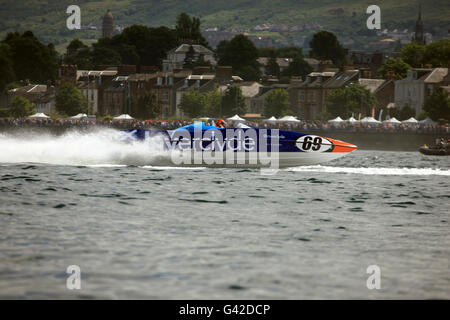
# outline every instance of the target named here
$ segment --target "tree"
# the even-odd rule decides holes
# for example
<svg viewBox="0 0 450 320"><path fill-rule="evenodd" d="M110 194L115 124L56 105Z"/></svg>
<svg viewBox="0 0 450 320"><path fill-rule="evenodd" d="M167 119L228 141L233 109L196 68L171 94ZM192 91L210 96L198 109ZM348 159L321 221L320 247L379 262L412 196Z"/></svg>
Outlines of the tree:
<svg viewBox="0 0 450 320"><path fill-rule="evenodd" d="M200 92L196 90L192 90L187 92L183 94L180 104L180 108L184 113L188 114L192 118L200 116L204 113L205 107L205 97Z"/></svg>
<svg viewBox="0 0 450 320"><path fill-rule="evenodd" d="M293 59L289 65L282 73L283 76L291 77L295 76L304 78L307 75L313 71L312 67L305 61L302 55L298 55Z"/></svg>
<svg viewBox="0 0 450 320"><path fill-rule="evenodd" d="M265 98L264 109L264 113L266 117L272 117L270 116L280 117L285 115L292 114L291 110L288 108L290 107L289 96L286 90L280 89L274 89L269 92Z"/></svg>
<svg viewBox="0 0 450 320"><path fill-rule="evenodd" d="M95 67L111 65L118 65L122 64L121 57L119 53L115 50L107 47L102 47L94 45L94 47L92 55L92 60L93 64Z"/></svg>
<svg viewBox="0 0 450 320"><path fill-rule="evenodd" d="M236 85L232 85L226 90L224 95L222 99L222 111L223 115L228 117L237 114L243 114L247 112L247 106L245 102L245 98L243 97L241 88Z"/></svg>
<svg viewBox="0 0 450 320"><path fill-rule="evenodd" d="M314 34L312 39L309 43L311 49L309 53L311 57L321 60L332 60L336 66L343 66L346 60L345 51L333 33L326 31L321 31L315 34Z"/></svg>
<svg viewBox="0 0 450 320"><path fill-rule="evenodd" d="M193 42L197 43L206 47L210 47L209 46L206 40L202 35L200 29L200 19L195 17L191 18L188 14L184 13L179 14L177 18L175 30L176 30L177 36L181 41L189 40Z"/></svg>
<svg viewBox="0 0 450 320"><path fill-rule="evenodd" d="M266 68L266 74L272 76L274 76L278 78L280 74L280 68L277 62L277 59L275 50L271 50L271 52L269 52L269 59Z"/></svg>
<svg viewBox="0 0 450 320"><path fill-rule="evenodd" d="M258 53L259 57L270 57L273 52L275 52L275 56L281 58L293 58L300 55L303 55L302 50L302 48L294 46L289 46L291 47L272 48L274 47L262 48L258 48Z"/></svg>
<svg viewBox="0 0 450 320"><path fill-rule="evenodd" d="M228 40L223 40L219 42L216 48L216 52L218 57L219 57L219 63L221 58L225 56L227 48L228 48L230 41Z"/></svg>
<svg viewBox="0 0 450 320"><path fill-rule="evenodd" d="M444 39L437 41L433 42L426 46L425 50L424 59L427 63L431 63L435 67L445 67L450 68L450 39Z"/></svg>
<svg viewBox="0 0 450 320"><path fill-rule="evenodd" d="M303 56L303 53L302 48L293 46L289 46L291 47L284 47L277 49L276 56L282 58L294 58L298 56Z"/></svg>
<svg viewBox="0 0 450 320"><path fill-rule="evenodd" d="M113 43L124 43L134 47L139 58L140 65L149 65L161 67L162 65L162 60L165 58L167 51L177 46L177 33L174 29L170 29L166 27L150 28L146 26L138 25L134 25L127 28L119 35L113 38ZM123 63L128 63L125 59Z"/></svg>
<svg viewBox="0 0 450 320"><path fill-rule="evenodd" d="M318 120L325 121L332 119L332 114L325 110L321 112L320 112L316 115L316 119Z"/></svg>
<svg viewBox="0 0 450 320"><path fill-rule="evenodd" d="M259 64L257 61L258 55L258 51L253 42L243 35L238 35L229 41L223 41L218 45L219 59L219 65L224 66L232 66L234 74L240 76L246 80L259 80L260 75Z"/></svg>
<svg viewBox="0 0 450 320"><path fill-rule="evenodd" d="M64 57L64 63L70 65L77 65L78 69L86 69L88 70L93 68L93 61L92 63L93 58L91 49L86 45L78 39L73 39L69 44L66 49L66 53Z"/></svg>
<svg viewBox="0 0 450 320"><path fill-rule="evenodd" d="M342 118L347 118L356 113L370 114L373 106L376 106L377 102L375 97L371 91L358 83L353 83L345 88L338 89L330 93L327 98L326 111L334 117L340 116Z"/></svg>
<svg viewBox="0 0 450 320"><path fill-rule="evenodd" d="M428 114L425 110L422 109L419 113L416 119L420 121L421 120L423 120L430 116Z"/></svg>
<svg viewBox="0 0 450 320"><path fill-rule="evenodd" d="M204 102L205 104L204 112L206 116L214 117L221 116L220 113L221 95L218 89L216 89L206 93L204 96L205 98Z"/></svg>
<svg viewBox="0 0 450 320"><path fill-rule="evenodd" d="M436 121L442 118L443 119L450 120L450 101L448 92L441 88L436 88L431 95L426 98L423 109L427 112L431 119Z"/></svg>
<svg viewBox="0 0 450 320"><path fill-rule="evenodd" d="M34 107L30 102L29 100L25 98L20 96L15 96L17 97L14 97L11 103L9 108L9 112L11 116L17 118L21 118L34 114Z"/></svg>
<svg viewBox="0 0 450 320"><path fill-rule="evenodd" d="M139 97L136 102L133 101L132 105L131 116L140 119L151 119L156 117L161 114L161 110L157 104L155 96L149 92L146 92L144 95Z"/></svg>
<svg viewBox="0 0 450 320"><path fill-rule="evenodd" d="M193 67L198 66L206 66L211 67L211 63L210 62L205 60L204 55L205 54L199 54L199 56L197 60L193 63Z"/></svg>
<svg viewBox="0 0 450 320"><path fill-rule="evenodd" d="M405 120L406 120L412 117L415 117L416 113L415 110L408 105L404 105L399 111L398 116L397 114L397 119L402 121Z"/></svg>
<svg viewBox="0 0 450 320"><path fill-rule="evenodd" d="M117 45L116 50L119 54L121 58L123 64L135 65L139 65L141 60L140 56L139 55L135 46L125 43L121 43Z"/></svg>
<svg viewBox="0 0 450 320"><path fill-rule="evenodd" d="M421 67L424 62L424 58L426 47L426 46L421 44L417 42L412 42L405 45L401 48L400 54L400 58L406 63L413 67Z"/></svg>
<svg viewBox="0 0 450 320"><path fill-rule="evenodd" d="M190 45L188 51L187 53L186 51L183 67L187 69L192 69L195 61L195 51L192 45Z"/></svg>
<svg viewBox="0 0 450 320"><path fill-rule="evenodd" d="M73 39L69 44L66 49L67 54L73 54L82 49L88 48L88 46L84 44L81 40L77 39Z"/></svg>
<svg viewBox="0 0 450 320"><path fill-rule="evenodd" d="M0 93L3 93L5 91L7 84L13 82L15 78L11 49L8 44L0 43Z"/></svg>
<svg viewBox="0 0 450 320"><path fill-rule="evenodd" d="M13 63L14 73L17 80L23 80L28 79L34 82L45 82L48 80L55 80L57 75L58 67L58 61L57 54L52 43L46 46L35 37L31 31L26 31L21 36L18 32L8 33L2 43L9 46L13 54L11 57Z"/></svg>
<svg viewBox="0 0 450 320"><path fill-rule="evenodd" d="M93 59L94 65L123 64L127 64L148 65L162 67L162 60L165 58L167 51L177 46L177 36L175 30L165 27L151 28L141 25L132 25L124 30L121 34L117 35L112 38L103 38L98 40L93 46Z"/></svg>
<svg viewBox="0 0 450 320"><path fill-rule="evenodd" d="M383 66L382 66L378 69L378 73L384 78L386 79L387 78L392 77L396 79L401 79L405 78L407 74L407 70L411 68L411 66L403 61L401 58L393 59L395 58L390 58L385 62Z"/></svg>
<svg viewBox="0 0 450 320"><path fill-rule="evenodd" d="M62 84L57 92L55 99L56 104L56 108L58 112L71 116L75 115L79 113L87 113L88 109L87 100L75 86L71 83L66 82Z"/></svg>

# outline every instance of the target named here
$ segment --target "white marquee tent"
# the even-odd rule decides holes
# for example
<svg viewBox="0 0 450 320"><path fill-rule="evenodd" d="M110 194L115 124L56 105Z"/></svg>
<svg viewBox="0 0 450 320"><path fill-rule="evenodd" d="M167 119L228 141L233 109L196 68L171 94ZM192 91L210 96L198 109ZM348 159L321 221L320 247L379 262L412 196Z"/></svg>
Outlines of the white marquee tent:
<svg viewBox="0 0 450 320"><path fill-rule="evenodd" d="M419 121L419 124L431 125L435 125L438 123L436 122L431 119L427 117L426 119Z"/></svg>
<svg viewBox="0 0 450 320"><path fill-rule="evenodd" d="M277 120L279 122L295 122L297 123L301 121L292 116L285 116Z"/></svg>
<svg viewBox="0 0 450 320"><path fill-rule="evenodd" d="M410 118L406 120L402 121L402 123L409 124L418 124L418 121L413 117Z"/></svg>
<svg viewBox="0 0 450 320"><path fill-rule="evenodd" d="M391 118L387 120L384 120L383 123L397 124L401 124L401 122L394 117Z"/></svg>
<svg viewBox="0 0 450 320"><path fill-rule="evenodd" d="M70 117L70 119L79 119L88 118L87 114L81 113L78 114L74 116Z"/></svg>
<svg viewBox="0 0 450 320"><path fill-rule="evenodd" d="M243 128L241 129L247 128L251 128L251 127L240 122L235 126L238 128Z"/></svg>
<svg viewBox="0 0 450 320"><path fill-rule="evenodd" d="M340 117L339 116L334 119L328 120L329 123L341 123L345 121Z"/></svg>
<svg viewBox="0 0 450 320"><path fill-rule="evenodd" d="M267 119L263 120L263 122L269 122L274 123L278 120L273 116Z"/></svg>
<svg viewBox="0 0 450 320"><path fill-rule="evenodd" d="M353 123L359 122L360 121L356 120L353 116L351 117L350 118L346 120L346 122Z"/></svg>
<svg viewBox="0 0 450 320"><path fill-rule="evenodd" d="M127 114L120 114L122 115L113 118L113 120L134 120L134 118Z"/></svg>
<svg viewBox="0 0 450 320"><path fill-rule="evenodd" d="M236 114L235 116L225 119L228 121L241 122L245 122L246 120L240 117Z"/></svg>
<svg viewBox="0 0 450 320"><path fill-rule="evenodd" d="M32 115L27 118L33 118L42 119L51 118L43 113L36 113Z"/></svg>
<svg viewBox="0 0 450 320"><path fill-rule="evenodd" d="M381 123L381 122L372 117L365 117L359 121L362 123L371 124L377 124Z"/></svg>

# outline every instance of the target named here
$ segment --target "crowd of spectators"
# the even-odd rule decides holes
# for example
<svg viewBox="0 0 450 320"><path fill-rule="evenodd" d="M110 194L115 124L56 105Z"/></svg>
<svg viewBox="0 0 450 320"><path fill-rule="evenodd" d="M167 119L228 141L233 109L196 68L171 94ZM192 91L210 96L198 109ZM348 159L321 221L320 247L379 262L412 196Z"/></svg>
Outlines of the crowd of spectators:
<svg viewBox="0 0 450 320"><path fill-rule="evenodd" d="M315 121L285 122L273 122L247 121L245 124L251 127L264 128L273 128L290 131L303 131L308 132L321 131L362 132L412 133L437 133L450 134L450 128L448 124L425 125L423 124L364 124L359 122L351 123L346 122L337 124L331 124L327 122ZM84 120L62 119L22 119L0 118L0 130L11 128L46 127L55 128L106 127L120 129L156 129L172 130L192 123L194 121L186 120L118 120ZM214 125L215 121L211 120L206 122L207 125ZM229 123L229 127L235 124Z"/></svg>

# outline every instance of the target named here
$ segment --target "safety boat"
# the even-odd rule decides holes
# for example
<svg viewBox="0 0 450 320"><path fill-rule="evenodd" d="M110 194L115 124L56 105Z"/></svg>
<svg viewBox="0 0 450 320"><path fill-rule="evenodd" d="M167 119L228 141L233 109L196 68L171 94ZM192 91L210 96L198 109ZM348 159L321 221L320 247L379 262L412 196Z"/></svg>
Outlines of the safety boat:
<svg viewBox="0 0 450 320"><path fill-rule="evenodd" d="M448 146L429 146L425 145L419 148L419 152L425 155L445 156L446 156L450 155L450 144L446 145Z"/></svg>
<svg viewBox="0 0 450 320"><path fill-rule="evenodd" d="M166 165L184 166L260 168L270 168L274 169L318 164L340 158L357 149L356 145L334 139L311 134L273 129L255 128L240 124L234 128L226 128L218 121L216 126L208 126L201 122L194 123L174 130L160 130L148 129L126 130L128 134L132 139L159 141L165 151L169 151L169 160Z"/></svg>

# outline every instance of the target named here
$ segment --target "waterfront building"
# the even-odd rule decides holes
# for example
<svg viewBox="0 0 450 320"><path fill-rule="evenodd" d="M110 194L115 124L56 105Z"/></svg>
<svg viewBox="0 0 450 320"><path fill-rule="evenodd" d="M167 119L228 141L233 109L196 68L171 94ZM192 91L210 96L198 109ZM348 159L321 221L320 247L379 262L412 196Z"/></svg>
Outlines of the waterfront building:
<svg viewBox="0 0 450 320"><path fill-rule="evenodd" d="M416 116L418 116L423 107L425 101L428 96L432 94L433 90L438 87L450 85L450 76L447 68L413 68L407 71L407 77L403 79L395 81L395 107L402 108L407 105L416 111Z"/></svg>
<svg viewBox="0 0 450 320"><path fill-rule="evenodd" d="M167 52L167 57L163 61L162 72L171 72L176 69L182 69L186 59L187 54L192 50L194 56L190 57L193 61L197 61L202 58L205 62L209 62L211 66L216 66L217 62L212 51L205 47L201 45L191 44L182 44L176 48L172 49Z"/></svg>
<svg viewBox="0 0 450 320"><path fill-rule="evenodd" d="M25 98L31 102L34 106L36 112L49 114L55 111L55 90L54 86L49 85L37 84L28 84L28 85L21 87L8 90L8 103L10 103L14 97L19 96Z"/></svg>

